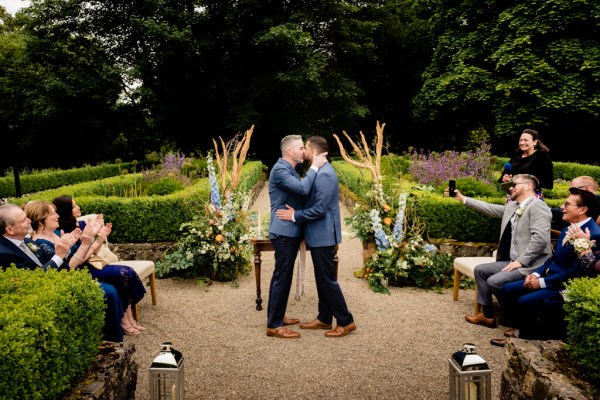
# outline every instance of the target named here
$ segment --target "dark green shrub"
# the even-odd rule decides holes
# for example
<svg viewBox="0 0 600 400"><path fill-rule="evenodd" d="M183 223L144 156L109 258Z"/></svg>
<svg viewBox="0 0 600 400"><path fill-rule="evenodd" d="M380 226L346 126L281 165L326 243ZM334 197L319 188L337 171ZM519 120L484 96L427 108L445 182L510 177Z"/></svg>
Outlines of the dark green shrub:
<svg viewBox="0 0 600 400"><path fill-rule="evenodd" d="M22 270L12 267L0 272L0 351L2 355L0 366L0 399L58 399L76 381L83 377L94 360L101 342L104 317L104 302L102 289L90 277L88 271L63 272L36 270Z"/></svg>
<svg viewBox="0 0 600 400"><path fill-rule="evenodd" d="M600 384L600 277L595 278L578 278L571 281L566 285L568 290L568 300L564 306L567 324L567 343L566 347L573 359L582 369L587 378L598 388Z"/></svg>
<svg viewBox="0 0 600 400"><path fill-rule="evenodd" d="M145 195L152 196L157 195L159 196L171 194L183 189L185 187L184 184L177 180L172 179L164 177L160 179L160 180L143 185Z"/></svg>

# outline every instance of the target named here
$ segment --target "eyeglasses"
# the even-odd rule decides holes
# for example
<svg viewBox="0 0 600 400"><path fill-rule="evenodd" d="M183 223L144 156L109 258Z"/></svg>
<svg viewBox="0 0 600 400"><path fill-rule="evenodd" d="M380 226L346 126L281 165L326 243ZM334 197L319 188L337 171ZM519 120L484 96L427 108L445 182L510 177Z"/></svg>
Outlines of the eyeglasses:
<svg viewBox="0 0 600 400"><path fill-rule="evenodd" d="M565 207L573 206L577 207L581 207L580 205L569 203L571 202L565 201L562 205Z"/></svg>
<svg viewBox="0 0 600 400"><path fill-rule="evenodd" d="M580 189L588 187L588 185L582 185L580 186L576 186L572 188L575 188Z"/></svg>
<svg viewBox="0 0 600 400"><path fill-rule="evenodd" d="M511 187L513 188L520 184L527 184L530 182L512 182L510 186Z"/></svg>

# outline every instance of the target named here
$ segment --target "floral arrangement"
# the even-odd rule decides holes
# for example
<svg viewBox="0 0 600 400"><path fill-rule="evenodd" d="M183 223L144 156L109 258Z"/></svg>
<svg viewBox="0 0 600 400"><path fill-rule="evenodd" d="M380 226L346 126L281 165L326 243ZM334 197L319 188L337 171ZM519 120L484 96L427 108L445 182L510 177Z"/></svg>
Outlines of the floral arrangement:
<svg viewBox="0 0 600 400"><path fill-rule="evenodd" d="M451 266L451 256L444 254L439 254L436 246L425 241L422 237L422 227L417 219L413 217L409 222L407 218L413 199L405 192L399 194L396 210L391 205L377 181L372 194L372 207L366 207L359 205L355 207L353 215L346 218L346 222L352 226L356 236L364 242L375 242L376 250L365 262L363 268L355 272L355 276L366 279L370 287L376 292L389 294L388 285L411 285L427 288L443 282L447 279L447 271Z"/></svg>
<svg viewBox="0 0 600 400"><path fill-rule="evenodd" d="M212 157L209 153L207 157L207 166L211 190L210 197L210 202L205 208L204 212L196 215L192 221L182 224L180 228L182 235L175 250L165 255L157 264L157 272L160 277L176 270L185 271L184 275L209 278L219 281L235 281L240 274L250 274L252 253L249 207L251 199L248 193L244 191L235 191L231 192L228 199L223 200L221 196Z"/></svg>

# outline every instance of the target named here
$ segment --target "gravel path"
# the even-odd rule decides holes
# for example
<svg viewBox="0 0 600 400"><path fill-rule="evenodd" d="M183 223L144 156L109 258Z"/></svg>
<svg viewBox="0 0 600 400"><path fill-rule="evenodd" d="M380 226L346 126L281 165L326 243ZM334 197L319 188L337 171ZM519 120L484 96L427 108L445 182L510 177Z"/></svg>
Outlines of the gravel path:
<svg viewBox="0 0 600 400"><path fill-rule="evenodd" d="M148 369L162 342L170 340L185 358L185 399L327 399L348 398L371 399L449 399L448 358L466 342L475 343L478 352L492 368L492 398L499 398L500 376L504 366L504 349L488 344L492 337L502 337L503 328L492 329L468 324L463 317L472 310L473 290L461 290L458 302L453 302L451 290L431 291L407 287L391 287L391 296L372 292L365 281L354 277L352 272L360 268L362 260L361 242L353 237L350 226L346 226L339 252L339 281L358 330L341 339L324 338L323 331L305 331L295 327L303 335L298 341L266 337L266 309L269 282L273 267L273 253L265 252L262 256L262 294L264 310L255 310L256 287L254 275L240 277L237 288L230 283L216 282L207 287L176 279L157 279L158 305L152 306L149 292L139 305L141 323L148 329L138 336L126 336L125 341L136 345L135 359L139 366L136 400L149 400ZM286 315L308 321L316 317L317 297L311 261L307 254L305 292L299 301L294 300L296 281L294 281ZM266 184L252 207L264 214L269 208L268 192ZM342 219L349 214L347 209L341 205Z"/></svg>

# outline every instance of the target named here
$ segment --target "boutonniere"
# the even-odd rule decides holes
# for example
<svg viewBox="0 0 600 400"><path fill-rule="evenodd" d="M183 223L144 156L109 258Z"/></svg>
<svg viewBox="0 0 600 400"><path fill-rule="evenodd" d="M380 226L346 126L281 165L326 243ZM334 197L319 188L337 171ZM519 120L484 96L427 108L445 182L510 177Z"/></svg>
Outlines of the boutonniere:
<svg viewBox="0 0 600 400"><path fill-rule="evenodd" d="M526 207L526 204L520 204L515 212L516 217L515 218L515 219L519 219L522 214L523 214Z"/></svg>
<svg viewBox="0 0 600 400"><path fill-rule="evenodd" d="M31 250L35 253L36 253L38 249L36 245L32 242L27 242L26 244L30 249Z"/></svg>
<svg viewBox="0 0 600 400"><path fill-rule="evenodd" d="M580 253L588 250L594 247L595 245L595 240L591 240L586 238L578 238L574 239L570 237L569 236L568 242L574 246L574 250L578 253Z"/></svg>

